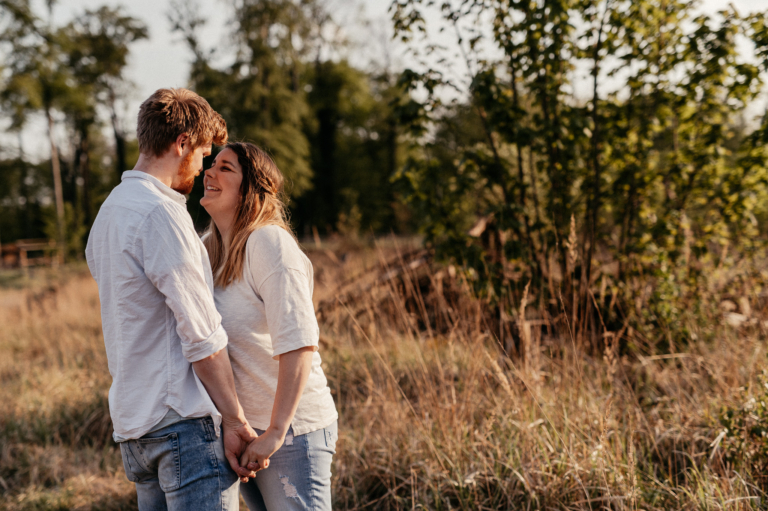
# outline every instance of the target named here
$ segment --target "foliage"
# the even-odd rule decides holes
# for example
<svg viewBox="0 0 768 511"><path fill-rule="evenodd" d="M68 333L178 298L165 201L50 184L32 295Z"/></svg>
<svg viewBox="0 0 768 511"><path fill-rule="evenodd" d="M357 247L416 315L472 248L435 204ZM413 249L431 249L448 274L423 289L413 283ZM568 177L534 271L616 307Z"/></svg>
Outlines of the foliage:
<svg viewBox="0 0 768 511"><path fill-rule="evenodd" d="M19 135L18 159L19 169L23 172L33 167L22 152L21 135L30 117L41 113L47 122L53 175L53 184L57 231L56 236L67 245L67 251L78 255L96 211L104 197L104 188L113 186L119 174L103 173L105 145L100 133L99 107L105 107L110 111L115 137L115 158L119 171L125 170L127 142L118 127L119 121L115 108L116 102L123 96L128 85L123 76L130 44L148 36L146 27L138 20L124 14L120 8L102 7L96 10L87 10L65 25L58 27L51 22L54 2L48 2L48 19L44 20L34 9L32 3L22 0L10 0L0 5L0 50L3 56L4 67L0 80L0 101L11 122L9 130ZM66 161L54 133L61 118L71 133L71 160ZM29 237L54 234L49 231L43 233L26 219L23 236ZM40 197L22 191L24 215L29 220L29 204ZM21 178L21 183L36 177L31 174ZM11 199L14 194L6 190L2 195ZM67 220L67 210L72 210Z"/></svg>
<svg viewBox="0 0 768 511"><path fill-rule="evenodd" d="M402 206L389 179L402 162L400 131L391 107L403 97L389 69L360 70L337 55L346 42L327 35L338 28L319 1L272 0L268 2L249 1L230 5L233 22L227 26L227 44L215 49L197 38L203 22L195 3L176 3L169 14L172 27L182 35L195 56L189 83L226 117L233 140L247 139L267 148L286 175L295 229L306 236L316 231L323 234L404 231L412 229L407 208ZM55 1L50 4L47 16L26 0L7 0L0 9L0 51L4 57L0 82L0 102L10 123L9 132L19 134L19 154L8 147L9 157L18 157L23 169L32 167L28 157L21 152L21 138L30 119L43 115L48 123L53 179L44 181L52 190L56 208L57 234L69 247L66 252L76 254L104 196L134 159L135 141L125 134L118 111L132 85L123 75L131 45L149 36L146 26L117 7L103 6L87 10L59 26L51 22ZM51 235L39 214L35 222L26 222L23 234L16 228L5 228L4 240ZM203 191L200 178L187 203L198 228L207 224L208 216L198 203ZM0 191L10 214L27 217L28 206L16 203L19 192ZM104 136L105 125L111 125L113 142ZM58 140L64 130L68 141ZM73 209L67 220L66 208Z"/></svg>
<svg viewBox="0 0 768 511"><path fill-rule="evenodd" d="M50 170L48 165L31 165L19 159L0 160L0 188L3 192L0 202L0 243L6 243L17 239L41 237L44 223L43 210L46 204L50 202Z"/></svg>
<svg viewBox="0 0 768 511"><path fill-rule="evenodd" d="M729 462L735 465L745 464L752 471L757 474L764 474L768 463L768 407L768 371L763 369L756 382L748 388L743 388L741 395L735 405L730 407L724 407L720 414L720 423L724 429L721 433L722 448Z"/></svg>
<svg viewBox="0 0 768 511"><path fill-rule="evenodd" d="M229 36L233 42L234 62L222 69L216 67L210 54L204 53L194 31L205 22L197 16L194 4L177 4L170 17L174 27L183 34L196 56L190 75L192 88L207 99L213 107L226 119L231 139L247 139L267 148L287 178L291 193L299 195L310 186L309 144L301 128L308 109L300 78L303 68L302 58L309 48L296 45L297 40L304 41L311 28L309 15L303 4L284 0L254 1L248 0L236 5L232 14L236 22Z"/></svg>
<svg viewBox="0 0 768 511"><path fill-rule="evenodd" d="M87 226L80 221L78 212L71 203L66 202L64 216L66 237L65 242L65 258L70 259L74 259L84 253L86 236L88 232ZM48 239L56 239L57 221L55 209L51 206L43 209L44 226L43 231Z"/></svg>
<svg viewBox="0 0 768 511"><path fill-rule="evenodd" d="M67 35L65 41L69 67L72 71L75 85L69 94L66 112L71 119L73 130L78 139L75 160L81 164L81 173L85 182L83 207L86 225L90 224L92 215L89 191L90 164L89 159L89 133L97 124L97 106L108 107L115 140L115 169L118 176L127 169L125 136L120 129L116 103L129 85L123 75L131 43L148 38L148 28L137 19L123 14L120 8L102 7L96 10L88 10L61 30Z"/></svg>
<svg viewBox="0 0 768 511"><path fill-rule="evenodd" d="M754 130L746 108L762 93L764 63L755 64L738 50L739 40L752 40L759 57L766 57L765 15L740 16L732 7L713 16L695 14L695 1L677 0L668 2L601 0L534 3L514 0L444 2L439 9L441 29L451 29L466 62L467 77L456 77L455 62L439 59L437 46L426 46L433 65L404 71L400 82L412 97L399 111L402 122L409 125L414 150L397 177L419 217L426 238L442 258L465 264L477 274L476 288L494 305L510 312L528 279L556 317L563 310L572 311L573 326L578 332L596 331L598 321L615 321L595 314L590 296L599 276L616 285L635 275L651 275L663 264L682 267L695 279L699 263L727 245L738 245L747 253L761 245L766 232L760 220L766 217L768 169L765 158L765 117ZM430 1L396 0L392 9L397 34L410 44L427 37ZM450 89L460 96L448 104L442 100ZM578 82L578 69L589 70L589 79ZM589 87L588 100L577 91ZM605 267L617 261L617 272Z"/></svg>
<svg viewBox="0 0 768 511"><path fill-rule="evenodd" d="M389 179L401 163L399 136L399 129L390 104L400 100L401 93L394 83L394 77L388 72L368 74L351 66L347 61L326 61L317 63L307 69L306 81L309 89L307 99L311 114L304 127L310 144L313 173L312 191L297 200L294 219L299 230L314 225L322 232L347 231L356 236L360 232L407 231L410 226L395 217L395 211L399 206Z"/></svg>
<svg viewBox="0 0 768 511"><path fill-rule="evenodd" d="M343 60L322 57L345 42L328 41L325 35L333 26L333 21L319 1L274 0L248 1L234 4L228 39L234 43L225 49L207 49L197 37L197 29L206 22L197 13L195 4L177 2L170 16L174 29L182 34L195 56L190 75L190 86L208 100L226 119L231 139L248 140L266 148L287 178L287 191L291 197L294 227L306 236L314 229L329 235L343 225L343 229L385 231L404 227L396 223L393 190L388 178L398 166L398 130L389 105L400 94L389 71L364 72ZM207 215L194 205L198 197L194 190L190 202L198 227L207 222ZM218 60L230 62L225 66L217 65ZM351 225L347 219L360 216Z"/></svg>

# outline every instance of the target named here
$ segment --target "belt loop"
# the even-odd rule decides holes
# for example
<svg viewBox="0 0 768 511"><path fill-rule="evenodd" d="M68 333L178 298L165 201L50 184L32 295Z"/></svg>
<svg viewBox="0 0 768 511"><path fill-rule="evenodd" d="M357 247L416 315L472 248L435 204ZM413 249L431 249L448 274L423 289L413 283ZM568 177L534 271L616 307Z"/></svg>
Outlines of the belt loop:
<svg viewBox="0 0 768 511"><path fill-rule="evenodd" d="M210 442L214 441L215 434L214 434L212 421L209 416L201 418L202 423L205 430L205 436L207 441Z"/></svg>

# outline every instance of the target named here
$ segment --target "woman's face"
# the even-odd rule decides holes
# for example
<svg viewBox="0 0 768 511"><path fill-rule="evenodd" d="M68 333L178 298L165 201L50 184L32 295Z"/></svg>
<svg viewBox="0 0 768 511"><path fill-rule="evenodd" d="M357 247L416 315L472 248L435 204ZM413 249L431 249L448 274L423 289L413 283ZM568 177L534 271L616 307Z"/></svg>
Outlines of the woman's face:
<svg viewBox="0 0 768 511"><path fill-rule="evenodd" d="M204 180L204 196L199 202L212 217L236 214L240 201L240 190L243 177L243 171L236 154L230 148L226 148L215 157L212 167L205 171Z"/></svg>

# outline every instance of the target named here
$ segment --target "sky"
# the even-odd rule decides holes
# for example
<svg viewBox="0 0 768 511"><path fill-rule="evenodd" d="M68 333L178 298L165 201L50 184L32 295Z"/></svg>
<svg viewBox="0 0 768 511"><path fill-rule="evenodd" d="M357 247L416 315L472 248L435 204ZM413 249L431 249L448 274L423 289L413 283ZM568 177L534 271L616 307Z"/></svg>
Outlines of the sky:
<svg viewBox="0 0 768 511"><path fill-rule="evenodd" d="M125 12L144 21L149 29L150 39L137 42L132 46L126 75L134 83L135 87L124 108L125 128L129 131L135 130L135 117L141 102L159 87L184 87L188 82L188 73L193 56L177 33L171 32L168 14L171 7L171 0L59 0L54 8L54 18L57 23L65 23L84 10L97 8L102 5L121 6ZM344 35L351 43L349 53L345 55L353 64L363 67L373 60L380 60L386 51L395 67L405 67L411 58L395 43L391 41L391 24L387 11L391 0L327 0L326 4ZM211 46L226 47L226 38L230 0L198 0L199 8L208 21L200 33L201 40ZM22 136L26 154L42 158L48 157L44 123L39 119L31 124ZM732 4L742 13L768 9L768 0L703 0L700 8L705 12L713 13ZM16 138L0 134L0 147L16 146ZM44 1L37 0L39 12L45 12ZM59 138L65 137L63 130Z"/></svg>

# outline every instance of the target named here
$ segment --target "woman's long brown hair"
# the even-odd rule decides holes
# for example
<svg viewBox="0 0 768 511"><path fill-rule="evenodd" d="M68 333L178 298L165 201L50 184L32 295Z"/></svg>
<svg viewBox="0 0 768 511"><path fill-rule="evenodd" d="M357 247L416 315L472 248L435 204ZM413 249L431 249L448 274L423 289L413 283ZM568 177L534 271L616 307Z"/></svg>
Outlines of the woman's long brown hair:
<svg viewBox="0 0 768 511"><path fill-rule="evenodd" d="M243 173L243 177L240 190L240 201L233 226L230 246L225 250L221 234L212 220L202 240L208 252L213 272L215 285L223 288L242 278L248 238L253 231L267 225L277 225L295 237L289 225L283 194L284 178L274 162L266 152L251 143L234 142L225 146L236 154Z"/></svg>

